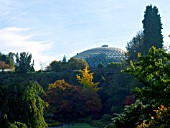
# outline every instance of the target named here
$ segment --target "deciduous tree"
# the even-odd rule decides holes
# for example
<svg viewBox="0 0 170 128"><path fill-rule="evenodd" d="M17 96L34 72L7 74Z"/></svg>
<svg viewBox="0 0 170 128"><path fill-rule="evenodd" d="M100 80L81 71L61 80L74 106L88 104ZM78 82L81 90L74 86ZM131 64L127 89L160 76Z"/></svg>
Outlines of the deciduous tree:
<svg viewBox="0 0 170 128"><path fill-rule="evenodd" d="M149 126L148 124L148 128L157 127L168 127L169 125L169 113L167 110L164 114L160 111L161 112L157 113L156 114L154 110L161 106L162 111L165 107L164 106L170 106L170 98L169 100L170 94L170 54L165 52L163 49L156 49L154 46L149 50L148 55L142 56L139 54L138 58L138 62L130 62L130 67L123 71L130 74L135 78L141 83L144 85L141 88L137 87L133 90L136 99L137 99L135 103L129 106L125 107L124 112L118 115L114 120L112 124L112 127L118 128L120 127L125 128L123 127L132 128L136 128L138 123L142 125L138 125L138 127L142 126L145 122L147 119ZM160 116L156 119L154 119L154 116ZM154 122L148 122L149 118L150 119ZM156 110L156 113L158 111L160 110ZM159 124L164 124L162 125Z"/></svg>
<svg viewBox="0 0 170 128"><path fill-rule="evenodd" d="M6 55L1 53L0 54L0 61L2 61L9 65L10 67L10 69L14 69L14 53L10 52Z"/></svg>
<svg viewBox="0 0 170 128"><path fill-rule="evenodd" d="M89 71L88 67L86 67L82 70L80 70L80 71L82 75L83 76L78 75L76 76L80 84L84 86L83 87L84 89L88 88L95 89L93 90L97 91L100 89L97 87L99 83L95 83L91 80L93 80L93 73L90 73L90 69Z"/></svg>
<svg viewBox="0 0 170 128"><path fill-rule="evenodd" d="M9 64L6 64L4 61L0 61L0 68L2 71L3 73L5 69L10 69L11 68Z"/></svg>
<svg viewBox="0 0 170 128"><path fill-rule="evenodd" d="M62 71L66 72L70 72L71 71L83 69L87 66L89 65L85 62L85 61L81 59L73 58L69 59L68 62L63 58L63 61L55 61L57 60L52 61L48 67L47 66L47 70L51 71L60 72L64 72Z"/></svg>
<svg viewBox="0 0 170 128"><path fill-rule="evenodd" d="M46 93L43 97L43 99L49 103L49 108L47 110L48 113L52 113L56 116L53 117L53 119L67 123L75 119L79 113L78 112L79 109L81 109L81 108L77 109L76 104L77 106L78 102L74 100L74 103L73 101L74 97L80 90L81 89L76 86L73 86L67 83L63 80L58 80L53 83L54 84L49 84L49 87Z"/></svg>
<svg viewBox="0 0 170 128"><path fill-rule="evenodd" d="M81 68L81 70L85 68L85 67L89 67L88 66L87 62L81 59L75 58L71 58L70 60L69 58L68 65L69 69L74 70L80 70Z"/></svg>
<svg viewBox="0 0 170 128"><path fill-rule="evenodd" d="M144 85L143 86L140 90L140 88L136 88L134 92L136 94L136 98L146 101L152 105L152 106L157 107L161 104L163 104L167 106L170 106L170 98L169 100L170 94L170 54L166 53L165 51L161 49L157 49L154 47L152 47L149 51L148 55L146 56L139 56L139 58L138 62L134 63L132 61L130 67L125 70L125 71L133 76L140 82Z"/></svg>
<svg viewBox="0 0 170 128"><path fill-rule="evenodd" d="M98 95L95 91L91 90L84 90L79 86L74 86L67 83L63 80L58 80L53 83L54 84L49 84L49 88L46 93L43 97L43 99L49 103L49 107L47 110L48 113L52 113L56 116L53 117L53 119L67 123L72 121L78 118L83 118L90 115L95 114L100 112L102 106L101 101Z"/></svg>

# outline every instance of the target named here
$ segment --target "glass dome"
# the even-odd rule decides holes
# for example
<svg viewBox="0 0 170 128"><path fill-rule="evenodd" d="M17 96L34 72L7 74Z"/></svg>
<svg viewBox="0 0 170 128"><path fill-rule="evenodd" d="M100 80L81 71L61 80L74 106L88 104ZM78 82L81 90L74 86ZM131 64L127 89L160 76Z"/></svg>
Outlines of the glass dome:
<svg viewBox="0 0 170 128"><path fill-rule="evenodd" d="M97 64L101 64L105 66L109 63L114 62L121 62L121 60L125 57L124 55L125 51L122 51L124 50L118 48L110 47L107 45L102 45L102 47L95 48L89 49L80 53L76 53L78 54L73 57L76 58L82 59L84 60L88 63L89 67L95 67L99 65Z"/></svg>

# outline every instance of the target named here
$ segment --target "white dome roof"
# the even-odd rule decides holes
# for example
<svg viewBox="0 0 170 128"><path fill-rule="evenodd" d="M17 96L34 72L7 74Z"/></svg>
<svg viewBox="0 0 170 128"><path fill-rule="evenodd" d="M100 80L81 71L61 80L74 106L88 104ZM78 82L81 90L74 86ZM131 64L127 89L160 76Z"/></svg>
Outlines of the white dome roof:
<svg viewBox="0 0 170 128"><path fill-rule="evenodd" d="M77 54L73 57L76 58L82 59L86 61L88 63L89 67L95 67L99 65L97 64L102 64L106 66L108 63L115 62L119 62L125 57L124 54L126 52L121 49L112 47L108 47L108 45L102 45L102 47L100 47L89 49Z"/></svg>

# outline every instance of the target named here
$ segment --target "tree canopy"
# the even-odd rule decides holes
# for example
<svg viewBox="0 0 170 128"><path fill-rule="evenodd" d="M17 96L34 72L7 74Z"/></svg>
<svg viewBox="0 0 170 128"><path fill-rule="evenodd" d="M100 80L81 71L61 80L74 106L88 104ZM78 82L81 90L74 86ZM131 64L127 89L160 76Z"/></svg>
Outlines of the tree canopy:
<svg viewBox="0 0 170 128"><path fill-rule="evenodd" d="M2 72L6 69L10 69L11 68L9 64L7 64L3 61L0 61L0 68L2 71Z"/></svg>
<svg viewBox="0 0 170 128"><path fill-rule="evenodd" d="M136 33L138 34L134 37L133 37L131 41L127 43L126 50L127 48L126 58L127 56L127 62L129 63L131 59L134 62L136 62L138 58L138 56L137 58L138 53L142 53L142 55L147 55L149 50L152 46L155 46L157 48L162 48L163 46L163 42L162 27L161 18L159 13L158 12L158 8L154 6L153 8L152 5L150 5L146 7L146 10L144 14L144 20L142 21L143 25L143 31Z"/></svg>
<svg viewBox="0 0 170 128"><path fill-rule="evenodd" d="M154 46L157 48L161 48L163 47L163 43L162 26L161 19L160 15L158 11L158 8L155 6L150 5L146 7L146 10L144 16L144 20L142 21L143 25L144 40L143 43L143 54L146 55L147 55L148 52L151 47Z"/></svg>
<svg viewBox="0 0 170 128"><path fill-rule="evenodd" d="M74 86L69 84L63 80L58 80L53 83L54 84L49 84L49 87L46 93L43 97L43 99L49 103L49 107L46 112L48 113L52 113L54 114L53 119L67 123L72 121L78 118L82 118L86 116L98 113L101 110L102 106L101 101L98 95L95 91L87 90L81 90L83 89L79 86Z"/></svg>
<svg viewBox="0 0 170 128"><path fill-rule="evenodd" d="M26 73L34 71L34 59L32 62L32 54L30 54L27 52L28 53L24 52L21 52L19 56L18 52L16 55L15 72L20 73Z"/></svg>
<svg viewBox="0 0 170 128"><path fill-rule="evenodd" d="M127 50L126 54L127 60L125 60L129 63L131 59L133 62L136 62L138 58L138 53L142 53L143 47L143 43L144 35L142 31L141 31L139 32L138 32L136 36L132 38L132 40L131 41L127 43L126 50Z"/></svg>
<svg viewBox="0 0 170 128"><path fill-rule="evenodd" d="M41 86L39 85L35 82L30 82L28 83L18 84L18 83L7 85L1 85L0 88L0 106L1 118L5 118L3 117L6 116L6 121L12 123L20 122L24 123L30 128L42 128L47 126L43 116L44 110L47 106L48 104L42 100L40 96L39 95L44 92ZM3 126L5 122L1 122L0 126Z"/></svg>
<svg viewBox="0 0 170 128"><path fill-rule="evenodd" d="M2 71L5 69L14 69L14 53L10 52L11 53L5 54L0 53L0 61L1 63L0 66L1 64L0 69L2 69Z"/></svg>
<svg viewBox="0 0 170 128"><path fill-rule="evenodd" d="M145 100L155 107L159 106L161 104L168 105L169 107L170 103L170 99L169 101L170 93L169 94L170 90L169 91L170 85L170 54L167 53L161 49L157 49L154 47L152 47L149 51L148 55L146 56L139 56L138 62L134 63L131 61L130 65L131 66L124 71L134 76L139 82L143 83L144 87L142 89L138 88L134 91L136 95L136 97L142 99L140 100Z"/></svg>
<svg viewBox="0 0 170 128"><path fill-rule="evenodd" d="M125 128L123 127L132 128L153 128L158 127L165 128L169 127L170 121L169 119L170 115L170 98L169 100L170 94L170 54L161 49L156 49L154 46L149 50L148 55L142 56L139 54L137 62L130 62L130 67L124 70L124 72L129 73L141 83L144 85L141 88L137 87L133 90L133 92L135 96L136 101L135 103L125 107L124 111L116 116L113 120L113 121L107 128L113 127L118 128Z"/></svg>
<svg viewBox="0 0 170 128"><path fill-rule="evenodd" d="M82 77L79 75L75 76L77 77L77 79L82 86L83 84L83 88L85 89L88 88L95 89L93 90L97 91L100 89L97 87L99 83L95 83L91 80L93 80L93 73L88 73L91 71L87 68L89 67L86 67L82 70L79 71L82 73Z"/></svg>
<svg viewBox="0 0 170 128"><path fill-rule="evenodd" d="M77 70L83 69L87 66L89 65L84 61L85 60L74 58L70 58L68 61L68 63L65 59L62 61L55 61L57 60L52 61L48 67L47 66L47 71L64 72L62 71L67 72Z"/></svg>

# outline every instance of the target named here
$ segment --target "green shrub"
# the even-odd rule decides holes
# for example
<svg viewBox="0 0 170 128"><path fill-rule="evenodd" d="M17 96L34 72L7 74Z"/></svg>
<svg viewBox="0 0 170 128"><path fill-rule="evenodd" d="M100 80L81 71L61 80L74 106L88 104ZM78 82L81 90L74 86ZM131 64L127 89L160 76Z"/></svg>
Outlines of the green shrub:
<svg viewBox="0 0 170 128"><path fill-rule="evenodd" d="M14 123L9 123L9 124L8 128L18 128L17 125L13 124Z"/></svg>
<svg viewBox="0 0 170 128"><path fill-rule="evenodd" d="M105 128L112 128L110 127L119 128L136 128L137 125L141 123L144 119L148 119L149 117L149 113L153 112L152 111L151 107L148 105L144 105L141 101L137 100L135 103L128 106L125 106L124 112L119 114L115 117L112 119L112 123L106 126L108 127Z"/></svg>
<svg viewBox="0 0 170 128"><path fill-rule="evenodd" d="M92 120L91 126L98 128L104 128L105 126L105 124L99 120L94 120L93 122Z"/></svg>
<svg viewBox="0 0 170 128"><path fill-rule="evenodd" d="M109 122L107 123L111 122L112 116L108 114L104 114L102 117L101 121L104 122Z"/></svg>
<svg viewBox="0 0 170 128"><path fill-rule="evenodd" d="M111 123L112 116L108 114L104 114L100 120L96 120L92 121L91 126L93 126L97 128L104 128L107 124Z"/></svg>
<svg viewBox="0 0 170 128"><path fill-rule="evenodd" d="M27 128L26 124L19 122L15 121L14 123L8 123L8 127L6 128Z"/></svg>
<svg viewBox="0 0 170 128"><path fill-rule="evenodd" d="M15 125L20 128L25 128L25 126L27 125L28 127L34 128L38 128L47 127L47 125L45 121L43 116L44 114L44 110L48 105L47 103L43 101L39 95L44 92L42 88L38 83L34 82L31 82L27 83L20 83L22 84L17 83L8 85L0 86L0 99L2 99L0 102L0 109L1 113L5 116L0 120L5 120L8 122L14 122L14 124L11 124L11 127L14 127ZM0 121L0 125L4 125L4 121ZM17 121L25 123L25 125L14 121Z"/></svg>

